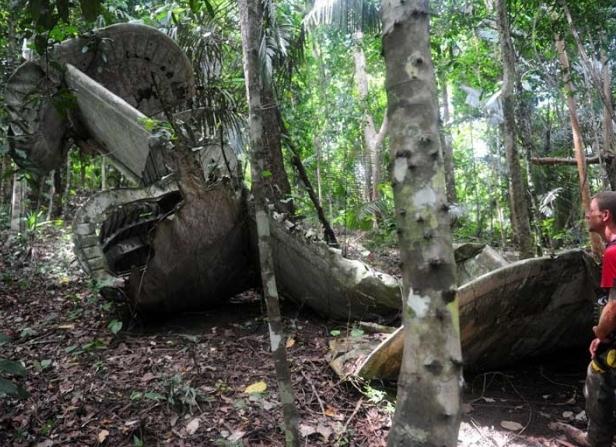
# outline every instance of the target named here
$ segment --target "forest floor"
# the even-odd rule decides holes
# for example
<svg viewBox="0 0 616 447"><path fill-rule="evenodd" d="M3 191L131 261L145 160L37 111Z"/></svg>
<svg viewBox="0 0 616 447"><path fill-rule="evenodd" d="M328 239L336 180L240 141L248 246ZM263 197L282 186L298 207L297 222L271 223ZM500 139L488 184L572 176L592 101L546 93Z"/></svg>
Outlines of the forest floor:
<svg viewBox="0 0 616 447"><path fill-rule="evenodd" d="M131 317L124 305L105 302L90 285L74 259L68 230L48 228L29 240L15 240L0 232L0 331L11 339L0 346L0 357L21 361L27 370L25 377L8 377L25 388L30 396L24 399L0 398L0 446L7 446L222 446L283 446L283 437L264 308L255 292L248 292L211 311L173 316L164 321L146 322ZM578 444L558 430L585 427L582 390L587 354L578 352L533 361L513 369L467 375L464 396L464 414L459 436L459 446L573 446ZM285 303L283 310L288 335L288 356L301 419L302 446L384 446L391 421L393 407L390 397L396 389L382 384L340 380L327 364L328 342L337 331L349 333L353 327L323 320L308 311ZM396 266L395 253L382 253L377 264Z"/></svg>

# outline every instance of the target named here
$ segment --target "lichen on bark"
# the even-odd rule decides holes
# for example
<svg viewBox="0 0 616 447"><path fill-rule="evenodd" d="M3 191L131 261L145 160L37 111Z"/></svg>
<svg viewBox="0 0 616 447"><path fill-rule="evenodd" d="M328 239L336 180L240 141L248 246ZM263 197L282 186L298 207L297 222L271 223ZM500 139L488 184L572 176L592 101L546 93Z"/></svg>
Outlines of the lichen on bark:
<svg viewBox="0 0 616 447"><path fill-rule="evenodd" d="M461 355L457 306L455 298L455 267L451 237L442 153L438 129L438 112L434 74L430 52L428 25L428 2L424 0L404 1L387 0L382 3L383 45L386 64L386 84L391 147L393 160L392 175L403 276L405 345L398 385L398 399L392 428L388 441L389 446L455 446L460 419Z"/></svg>

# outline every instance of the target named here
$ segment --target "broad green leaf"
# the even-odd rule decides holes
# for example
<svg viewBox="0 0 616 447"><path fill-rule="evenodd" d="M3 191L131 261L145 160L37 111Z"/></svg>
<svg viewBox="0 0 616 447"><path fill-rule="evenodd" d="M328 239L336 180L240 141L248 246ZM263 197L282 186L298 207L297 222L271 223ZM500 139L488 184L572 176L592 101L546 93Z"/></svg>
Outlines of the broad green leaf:
<svg viewBox="0 0 616 447"><path fill-rule="evenodd" d="M353 328L351 332L351 336L354 337L359 337L363 335L364 335L364 331L361 329L357 328Z"/></svg>
<svg viewBox="0 0 616 447"><path fill-rule="evenodd" d="M5 359L0 358L0 373L9 374L19 376L26 376L26 370L21 364L21 363Z"/></svg>
<svg viewBox="0 0 616 447"><path fill-rule="evenodd" d="M29 394L22 386L0 377L0 395L9 395L18 397L23 399L28 398Z"/></svg>
<svg viewBox="0 0 616 447"><path fill-rule="evenodd" d="M208 0L204 0L204 4L207 11L211 18L214 18L215 14L214 8L212 6L211 2Z"/></svg>
<svg viewBox="0 0 616 447"><path fill-rule="evenodd" d="M262 176L263 178L267 178L272 177L272 172L268 170L264 170L263 172L262 170Z"/></svg>
<svg viewBox="0 0 616 447"><path fill-rule="evenodd" d="M189 6L191 11L196 14L197 13L198 13L200 7L200 3L199 0L189 0Z"/></svg>
<svg viewBox="0 0 616 447"><path fill-rule="evenodd" d="M98 339L95 339L90 342L83 345L82 344L82 349L87 352L89 352L95 350L100 350L105 349L107 348L107 344L102 340Z"/></svg>
<svg viewBox="0 0 616 447"><path fill-rule="evenodd" d="M52 362L52 360L50 359L45 359L40 362L40 364L42 369L45 369L51 366Z"/></svg>
<svg viewBox="0 0 616 447"><path fill-rule="evenodd" d="M336 337L341 335L341 331L339 330L332 330L331 332L330 330L330 335L332 335L332 336Z"/></svg>
<svg viewBox="0 0 616 447"><path fill-rule="evenodd" d="M4 344L9 342L10 341L10 337L9 337L3 333L0 333L0 346L2 346Z"/></svg>
<svg viewBox="0 0 616 447"><path fill-rule="evenodd" d="M17 385L12 382L7 380L0 377L0 395L16 395L18 394L18 390Z"/></svg>
<svg viewBox="0 0 616 447"><path fill-rule="evenodd" d="M123 325L122 321L116 320L112 320L107 326L110 331L115 335L122 329Z"/></svg>
<svg viewBox="0 0 616 447"><path fill-rule="evenodd" d="M164 400L165 398L162 394L155 392L146 392L144 395L145 398L152 400L156 400L156 401L160 400Z"/></svg>

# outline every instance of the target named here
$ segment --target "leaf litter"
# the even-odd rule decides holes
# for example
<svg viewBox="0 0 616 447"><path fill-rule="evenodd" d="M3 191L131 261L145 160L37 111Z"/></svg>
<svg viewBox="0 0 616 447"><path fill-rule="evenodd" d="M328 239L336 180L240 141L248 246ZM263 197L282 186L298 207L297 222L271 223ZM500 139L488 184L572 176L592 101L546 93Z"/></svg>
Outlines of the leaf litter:
<svg viewBox="0 0 616 447"><path fill-rule="evenodd" d="M27 399L0 398L0 445L24 446L97 445L122 446L149 445L197 446L209 445L284 446L273 361L270 356L266 315L255 292L248 292L217 309L182 315L156 322L131 319L126 306L103 301L74 261L68 231L50 228L28 247L0 232L0 357L23 363L27 375L17 380L31 393ZM534 365L513 373L490 373L467 376L463 422L460 429L459 446L566 446L566 431L584 429L582 390L583 364L577 372L558 375ZM304 446L385 446L393 414L388 400L364 398L365 384L340 380L328 366L326 359L330 334L336 325L286 303L284 309L289 361L300 415ZM389 252L384 263L394 265ZM384 384L373 382L372 387L383 389ZM396 391L389 383L390 394Z"/></svg>

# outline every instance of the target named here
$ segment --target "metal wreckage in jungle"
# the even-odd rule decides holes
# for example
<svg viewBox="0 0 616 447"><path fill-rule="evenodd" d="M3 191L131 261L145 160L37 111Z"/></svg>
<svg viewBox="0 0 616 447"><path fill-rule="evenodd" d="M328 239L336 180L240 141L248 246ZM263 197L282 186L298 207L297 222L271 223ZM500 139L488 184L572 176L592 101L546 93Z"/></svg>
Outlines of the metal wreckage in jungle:
<svg viewBox="0 0 616 447"><path fill-rule="evenodd" d="M196 87L190 61L172 39L151 27L135 24L118 24L54 46L44 58L26 62L17 69L7 83L6 104L10 114L10 151L18 165L41 176L63 165L70 144L88 153L103 155L138 187L103 191L92 196L74 215L73 232L75 254L83 269L97 282L103 295L125 298L132 308L145 314L178 312L208 308L258 284L258 261L255 225L250 212L250 195L241 180L236 155L219 135L209 135L190 125L192 116L199 111L187 109ZM540 258L509 264L480 247L467 253L468 247L456 251L459 275L466 282L459 289L461 339L467 368L490 368L586 341L579 334L591 333L592 294L596 284L597 266L583 251L570 251L555 257ZM281 295L333 320L393 321L401 308L399 280L356 260L346 259L339 250L328 246L298 221L273 211L271 219L276 276ZM340 375L357 374L367 377L396 378L402 346L400 330L391 335L367 334L361 339L340 339L333 345L331 364ZM173 122L184 122L192 138L171 138L166 128ZM489 262L476 263L477 253Z"/></svg>

